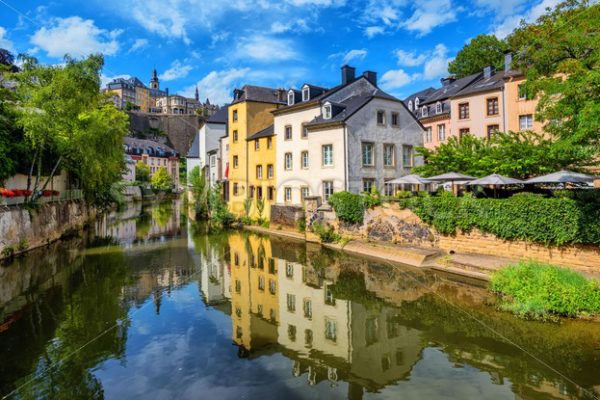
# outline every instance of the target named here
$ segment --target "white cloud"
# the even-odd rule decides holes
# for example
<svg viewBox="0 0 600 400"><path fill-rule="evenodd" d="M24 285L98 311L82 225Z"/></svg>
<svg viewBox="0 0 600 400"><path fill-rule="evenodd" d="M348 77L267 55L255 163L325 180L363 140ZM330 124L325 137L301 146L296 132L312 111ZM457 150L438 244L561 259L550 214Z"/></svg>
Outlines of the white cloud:
<svg viewBox="0 0 600 400"><path fill-rule="evenodd" d="M131 76L126 74L119 75L109 76L102 74L100 76L101 84L101 88L105 88L107 84L114 80L115 79L122 78L127 79L131 78Z"/></svg>
<svg viewBox="0 0 600 400"><path fill-rule="evenodd" d="M305 19L301 18L302 19L296 19L292 21L288 21L284 23L279 21L273 22L271 25L271 32L276 34L290 32L290 31L303 33L313 31L316 29L311 29L309 25L309 21Z"/></svg>
<svg viewBox="0 0 600 400"><path fill-rule="evenodd" d="M347 64L351 62L351 61L355 59L363 60L369 52L365 49L352 49L351 51L338 53L333 54L328 57L330 59L341 58L343 64Z"/></svg>
<svg viewBox="0 0 600 400"><path fill-rule="evenodd" d="M159 78L164 81L170 81L175 80L186 77L193 68L191 65L182 64L179 60L172 61L172 63L170 68L165 71L161 74L160 74Z"/></svg>
<svg viewBox="0 0 600 400"><path fill-rule="evenodd" d="M250 59L262 62L283 61L288 60L297 59L299 56L295 49L296 47L293 42L287 39L282 39L261 35L249 37L244 37L240 39L237 46L236 57L240 59Z"/></svg>
<svg viewBox="0 0 600 400"><path fill-rule="evenodd" d="M76 57L86 56L93 53L102 53L106 55L115 55L119 48L119 44L116 38L123 32L119 30L108 31L97 27L93 20L85 20L77 16L65 18L56 18L52 20L49 27L43 27L36 31L31 38L31 43L46 51L49 57L62 57L66 54Z"/></svg>
<svg viewBox="0 0 600 400"><path fill-rule="evenodd" d="M413 81L413 79L417 77L417 75L412 76L407 73L401 69L395 70L390 70L384 73L380 80L380 86L385 90L394 90L404 86L408 84Z"/></svg>
<svg viewBox="0 0 600 400"><path fill-rule="evenodd" d="M424 63L427 58L427 55L423 53L417 54L415 51L409 52L399 49L394 52L397 59L398 64L402 66L406 66L411 67L418 66Z"/></svg>
<svg viewBox="0 0 600 400"><path fill-rule="evenodd" d="M426 0L418 2L412 16L400 25L407 30L417 32L417 36L423 36L429 33L435 28L446 24L456 20L457 13L461 11L461 8L451 3L451 0Z"/></svg>
<svg viewBox="0 0 600 400"><path fill-rule="evenodd" d="M523 5L528 1L526 0L474 0L475 5L479 8L484 12L492 13L495 15L500 17L508 15L513 14L517 11L521 10Z"/></svg>
<svg viewBox="0 0 600 400"><path fill-rule="evenodd" d="M287 0L286 2L295 6L304 6L309 5L331 7L329 6L337 7L342 6L346 4L346 0Z"/></svg>
<svg viewBox="0 0 600 400"><path fill-rule="evenodd" d="M531 23L545 13L547 8L554 8L561 0L542 0L526 12L519 15L519 13L507 16L493 27L493 34L499 38L504 38L510 34L520 23L521 19Z"/></svg>
<svg viewBox="0 0 600 400"><path fill-rule="evenodd" d="M15 51L14 47L13 42L6 38L6 30L5 28L0 26L0 48L3 48L11 52L11 53Z"/></svg>
<svg viewBox="0 0 600 400"><path fill-rule="evenodd" d="M233 89L244 80L244 83L251 72L249 68L241 68L239 69L232 69L221 71L212 71L200 80L197 85L201 98L209 98L212 104L224 104L230 102ZM195 92L196 84L183 91L183 94L191 96Z"/></svg>
<svg viewBox="0 0 600 400"><path fill-rule="evenodd" d="M430 58L425 62L424 67L423 76L425 80L430 80L438 78L445 75L449 72L447 71L449 62L453 60L453 58L447 56L448 51L446 47L442 44L438 44L435 48Z"/></svg>
<svg viewBox="0 0 600 400"><path fill-rule="evenodd" d="M149 44L149 40L142 38L140 38L135 40L128 51L128 53L132 53L146 48Z"/></svg>
<svg viewBox="0 0 600 400"><path fill-rule="evenodd" d="M365 34L368 38L372 38L380 34L386 33L385 32L385 28L380 26L370 26L366 28L365 28L364 32Z"/></svg>

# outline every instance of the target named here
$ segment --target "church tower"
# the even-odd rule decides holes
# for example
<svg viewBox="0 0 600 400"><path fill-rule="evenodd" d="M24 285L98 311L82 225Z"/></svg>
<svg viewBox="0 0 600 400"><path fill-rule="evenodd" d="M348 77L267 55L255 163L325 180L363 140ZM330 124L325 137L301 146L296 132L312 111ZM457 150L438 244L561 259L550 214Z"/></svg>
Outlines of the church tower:
<svg viewBox="0 0 600 400"><path fill-rule="evenodd" d="M152 77L150 81L150 88L153 89L159 89L159 80L157 76L157 72L155 68L153 68Z"/></svg>
<svg viewBox="0 0 600 400"><path fill-rule="evenodd" d="M198 101L199 101L199 93L198 86L196 86L195 93L195 100Z"/></svg>

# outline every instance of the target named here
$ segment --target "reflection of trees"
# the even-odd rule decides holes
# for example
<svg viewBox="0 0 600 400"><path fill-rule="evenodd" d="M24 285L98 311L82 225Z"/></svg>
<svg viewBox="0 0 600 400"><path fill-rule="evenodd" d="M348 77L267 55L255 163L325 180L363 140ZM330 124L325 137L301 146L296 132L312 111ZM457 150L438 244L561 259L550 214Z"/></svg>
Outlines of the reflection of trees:
<svg viewBox="0 0 600 400"><path fill-rule="evenodd" d="M170 221L174 212L172 202L163 202L165 203L160 203L153 206L150 211L151 217L156 223L160 228L165 228Z"/></svg>
<svg viewBox="0 0 600 400"><path fill-rule="evenodd" d="M99 363L109 358L119 358L123 356L127 334L127 308L120 299L121 288L129 278L128 266L121 250L90 257L80 258L81 267L68 278L62 287L55 286L33 303L25 316L0 337L0 343L16 344L1 351L14 354L7 354L12 363L10 371L2 371L2 393L15 389L9 385L16 380L15 386L26 384L16 396L24 398L75 399L95 399L104 397L101 383L93 376L91 369ZM31 377L24 374L38 375L32 382L27 383Z"/></svg>

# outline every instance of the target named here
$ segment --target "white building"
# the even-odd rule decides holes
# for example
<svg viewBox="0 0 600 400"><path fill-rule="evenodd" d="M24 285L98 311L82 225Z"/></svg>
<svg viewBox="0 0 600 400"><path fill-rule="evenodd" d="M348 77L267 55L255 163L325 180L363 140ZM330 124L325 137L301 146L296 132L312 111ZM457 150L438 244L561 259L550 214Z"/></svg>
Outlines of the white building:
<svg viewBox="0 0 600 400"><path fill-rule="evenodd" d="M386 181L409 173L411 168L422 161L414 158L414 148L423 144L423 128L416 118L407 110L403 102L379 89L375 72L366 71L363 75L356 77L354 68L345 65L342 69L342 83L330 90L307 84L299 90L289 89L288 94L288 105L273 112L277 151L277 204L300 205L305 196L320 196L326 199L334 192L346 190L357 193L369 190L375 185L382 192L387 189Z"/></svg>
<svg viewBox="0 0 600 400"><path fill-rule="evenodd" d="M228 107L224 106L207 120L205 124L201 127L195 137L187 156L187 174L190 174L194 167L198 166L202 170L206 177L208 183L212 186L222 180L224 171L221 166L221 154L220 147L222 142L221 138L227 134L227 113Z"/></svg>

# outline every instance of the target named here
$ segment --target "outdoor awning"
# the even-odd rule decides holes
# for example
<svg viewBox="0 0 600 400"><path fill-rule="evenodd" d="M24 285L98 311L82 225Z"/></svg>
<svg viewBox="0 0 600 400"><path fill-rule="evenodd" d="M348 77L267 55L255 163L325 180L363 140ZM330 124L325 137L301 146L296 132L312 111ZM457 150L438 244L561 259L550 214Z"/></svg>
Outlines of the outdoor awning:
<svg viewBox="0 0 600 400"><path fill-rule="evenodd" d="M557 172L529 179L530 180L525 181L526 184L558 184L563 183L584 184L588 184L592 183L596 178L595 176L570 171L566 170L562 170Z"/></svg>
<svg viewBox="0 0 600 400"><path fill-rule="evenodd" d="M466 185L472 185L470 186L479 185L504 185L523 184L524 181L504 176L497 174L492 174L487 176L467 182Z"/></svg>
<svg viewBox="0 0 600 400"><path fill-rule="evenodd" d="M444 182L467 181L473 180L476 179L475 177L462 174L454 172L450 172L448 173L442 174L427 178L429 181Z"/></svg>
<svg viewBox="0 0 600 400"><path fill-rule="evenodd" d="M418 185L423 184L427 184L431 183L429 180L420 176L415 174L410 174L412 175L408 175L388 181L385 183L392 184L413 184Z"/></svg>

